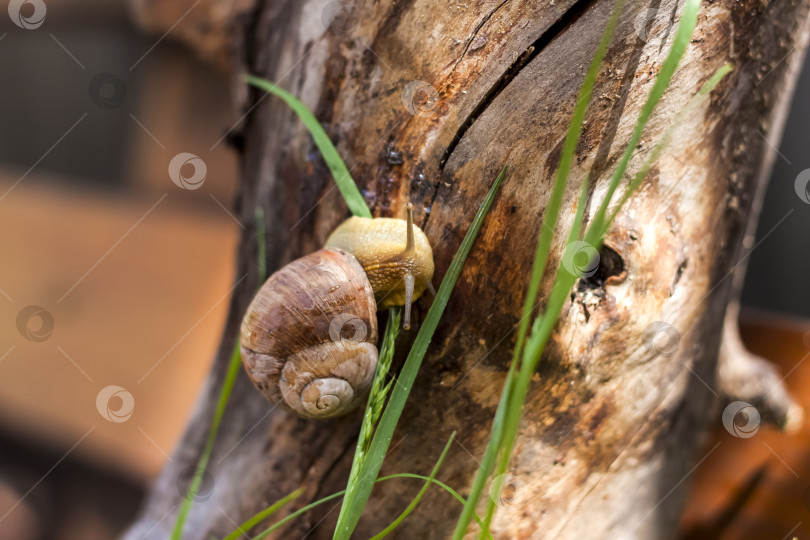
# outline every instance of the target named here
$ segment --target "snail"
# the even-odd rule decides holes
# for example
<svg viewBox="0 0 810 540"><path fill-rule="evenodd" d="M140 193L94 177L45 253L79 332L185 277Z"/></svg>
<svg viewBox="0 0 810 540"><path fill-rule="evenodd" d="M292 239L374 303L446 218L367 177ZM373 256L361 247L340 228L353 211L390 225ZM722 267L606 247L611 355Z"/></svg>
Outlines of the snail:
<svg viewBox="0 0 810 540"><path fill-rule="evenodd" d="M328 238L324 248L291 262L270 276L254 297L242 321L240 343L244 367L255 387L271 402L279 403L306 418L324 418L342 415L356 407L371 386L377 362L377 310L399 305L404 305L404 328L409 329L411 304L427 289L432 291L433 259L431 247L423 231L413 224L413 205L407 203L407 219L351 217L336 228Z"/></svg>

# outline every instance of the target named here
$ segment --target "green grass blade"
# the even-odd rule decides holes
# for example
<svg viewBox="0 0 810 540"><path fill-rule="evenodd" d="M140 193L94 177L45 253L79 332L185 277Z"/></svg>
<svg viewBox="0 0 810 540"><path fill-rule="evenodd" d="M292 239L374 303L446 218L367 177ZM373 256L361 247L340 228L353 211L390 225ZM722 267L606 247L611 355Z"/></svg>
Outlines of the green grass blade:
<svg viewBox="0 0 810 540"><path fill-rule="evenodd" d="M304 492L304 488L299 488L278 501L269 507L258 513L243 523L235 530L222 540L237 540L248 533L252 528L284 506L297 498Z"/></svg>
<svg viewBox="0 0 810 540"><path fill-rule="evenodd" d="M347 539L355 528L381 467L398 421L428 346L474 241L506 173L505 167L499 175L481 205L451 263L409 353L372 441L367 460L359 475L355 498L342 508L335 534L336 539Z"/></svg>
<svg viewBox="0 0 810 540"><path fill-rule="evenodd" d="M390 307L389 315L375 373L365 411L348 481L342 509L346 505L345 501L353 500L358 480L358 475L365 461L373 435L374 427L378 420L392 385L385 382L393 360L395 342L400 329L401 307Z"/></svg>
<svg viewBox="0 0 810 540"><path fill-rule="evenodd" d="M599 237L604 229L606 212L615 191L626 170L631 157L640 139L645 126L669 84L691 39L696 23L701 0L685 0L683 12L677 28L671 49L664 61L646 101L642 108L633 132L612 176L603 200L586 234L585 241L592 245L596 245Z"/></svg>
<svg viewBox="0 0 810 540"><path fill-rule="evenodd" d="M284 525L310 510L324 503L337 498L345 494L345 489L311 503L287 516L278 522L254 537L253 540L262 540L277 530ZM398 473L378 478L374 483L378 483L399 478L409 478L425 480L438 486L450 494L463 505L466 500L456 491L441 481L426 476L410 473ZM483 524L478 515L473 516L479 524ZM265 508L260 514L267 511ZM490 535L489 540L493 540ZM236 532L235 530L231 535Z"/></svg>
<svg viewBox="0 0 810 540"><path fill-rule="evenodd" d="M364 217L371 217L371 213L345 164L323 128L310 110L299 100L272 82L253 75L246 75L244 79L247 83L274 95L282 99L300 118L308 129L329 168L346 203L353 215Z"/></svg>
<svg viewBox="0 0 810 540"><path fill-rule="evenodd" d="M569 234L567 244L570 244L578 240L581 232L584 220L584 213L587 201L587 197L589 184L589 177L587 174L581 184L580 196L578 200L576 213Z"/></svg>
<svg viewBox="0 0 810 540"><path fill-rule="evenodd" d="M582 182L575 216L569 233L567 245L579 239L583 224L588 191L589 179L587 174ZM522 389L525 381L525 360L521 365L521 379L513 381L513 388L507 398L507 408L518 406L522 407L527 389ZM553 329L556 316L552 319L543 315L538 315L534 322L531 334L526 348L534 350L538 337L543 334L544 323L552 322L549 328ZM495 480L497 484L490 490L498 493L502 487L503 476L511 450L511 444L508 449L504 449L498 454L501 456L500 465L496 473ZM479 535L482 539L485 534L489 534L489 528L495 512L495 502L492 498L488 501L484 521L484 526ZM561 290L566 292L561 296L565 299L574 282L567 286L558 282L556 275L552 296L557 296ZM508 440L517 426L511 426L505 430L501 428L497 434L505 436L504 440ZM547 306L548 312L557 304L556 300ZM522 393L524 397L518 402L518 396Z"/></svg>
<svg viewBox="0 0 810 540"><path fill-rule="evenodd" d="M572 165L577 143L582 132L584 119L589 105L599 70L618 22L625 0L618 0L611 13L597 48L581 86L568 128L559 163L555 173L555 179L551 194L545 210L536 249L529 286L524 303L523 313L518 334L513 360L518 361L539 289L544 274L560 211L569 173Z"/></svg>
<svg viewBox="0 0 810 540"><path fill-rule="evenodd" d="M633 178L622 197L604 224L600 236L604 236L621 209L630 197L638 188L664 149L669 143L674 133L695 108L700 103L706 99L709 93L713 90L723 77L731 71L733 66L727 62L717 70L713 75L701 88L696 95L691 98L686 107L683 108L662 135L653 148L648 154L639 170Z"/></svg>
<svg viewBox="0 0 810 540"><path fill-rule="evenodd" d="M198 491L213 448L221 421L241 365L241 356L240 343L238 338L232 353L220 393L212 422L203 451L199 460L196 471L180 509L171 536L171 540L180 540L187 517L193 502L193 497ZM257 236L258 280L259 285L263 284L266 277L265 228L264 215L261 207L257 207L254 214L257 226Z"/></svg>
<svg viewBox="0 0 810 540"><path fill-rule="evenodd" d="M415 508L419 503L434 479L446 456L454 439L456 432L454 431L451 435L446 445L434 467L428 479L409 505L391 524L382 531L373 537L372 540L380 540L385 537L404 521L404 520Z"/></svg>
<svg viewBox="0 0 810 540"><path fill-rule="evenodd" d="M395 350L395 343L401 327L401 307L389 307L389 315L383 340L380 350L378 363L362 425L361 434L358 440L358 449L363 456L368 450L373 433L373 429L381 414L389 392L392 387L390 383L386 384L386 380L392 364Z"/></svg>
<svg viewBox="0 0 810 540"><path fill-rule="evenodd" d="M577 278L558 267L552 292L548 302L546 312L537 329L529 338L521 360L521 369L507 409L499 462L495 475L504 473L507 469L519 426L522 409L531 379L566 299ZM678 26L672 48L664 62L637 121L633 135L612 177L609 188L591 225L585 235L585 242L597 249L601 245L606 211L616 187L623 176L633 150L636 146L646 123L669 83L691 38L695 25L700 0L686 0L684 11ZM485 518L485 525L489 524L494 513L494 504L489 504Z"/></svg>
<svg viewBox="0 0 810 540"><path fill-rule="evenodd" d="M241 355L238 340L231 357L221 391L218 400L211 426L208 434L205 446L198 462L197 468L180 508L171 536L171 540L181 540L183 529L195 495L198 491L213 448L224 411L231 393L238 373L241 366Z"/></svg>
<svg viewBox="0 0 810 540"><path fill-rule="evenodd" d="M464 506L466 500L457 492L442 482L434 479L432 482L449 493ZM414 478L418 479L429 480L428 477L421 475L409 473L401 473L382 477L376 481L377 482L394 478ZM483 527L483 523L481 519L477 514L473 514L473 517L479 526ZM487 539L489 540L493 540L492 536L488 534Z"/></svg>
<svg viewBox="0 0 810 540"><path fill-rule="evenodd" d="M582 131L583 123L597 75L617 24L625 0L618 0L612 11L596 51L587 71L578 95L555 176L555 182L545 212L532 267L532 273L525 299L510 370L502 399L494 421L490 440L473 484L468 501L459 519L453 536L454 540L459 540L464 536L471 521L472 514L479 500L499 450L503 450L501 445L502 427L499 422L504 418L501 409L507 407L510 399L506 394L516 373L514 368L519 360L546 265L558 219L564 193L577 144Z"/></svg>
<svg viewBox="0 0 810 540"><path fill-rule="evenodd" d="M262 540L289 522L312 509L324 503L342 496L346 492L343 490L313 502L292 513L254 537L253 540Z"/></svg>
<svg viewBox="0 0 810 540"><path fill-rule="evenodd" d="M485 484L494 466L497 457L498 445L502 435L503 421L514 383L517 366L517 362L512 362L510 366L496 413L493 422L492 430L489 441L476 474L471 491L457 523L453 538L458 539L463 537L475 513L475 508L483 490ZM477 520L481 531L489 534L488 528L484 527L483 522Z"/></svg>

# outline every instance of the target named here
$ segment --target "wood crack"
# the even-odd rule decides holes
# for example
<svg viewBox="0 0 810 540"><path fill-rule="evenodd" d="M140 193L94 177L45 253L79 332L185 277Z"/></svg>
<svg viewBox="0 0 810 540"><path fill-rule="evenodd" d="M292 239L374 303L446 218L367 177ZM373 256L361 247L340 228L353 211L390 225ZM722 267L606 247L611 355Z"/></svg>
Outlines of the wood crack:
<svg viewBox="0 0 810 540"><path fill-rule="evenodd" d="M550 43L577 20L596 0L579 0L572 5L562 16L545 31L529 46L519 56L504 72L487 92L479 103L473 109L461 125L440 159L440 173L444 171L445 166L449 158L472 125L489 107L505 88L515 79L522 69L541 53ZM486 22L482 20L482 25Z"/></svg>
<svg viewBox="0 0 810 540"><path fill-rule="evenodd" d="M454 65L450 73L445 79L445 81L451 76L466 55L472 42L475 38L481 29L501 7L502 7L510 0L504 0L493 10L484 17L478 24L471 35L467 40L461 55Z"/></svg>

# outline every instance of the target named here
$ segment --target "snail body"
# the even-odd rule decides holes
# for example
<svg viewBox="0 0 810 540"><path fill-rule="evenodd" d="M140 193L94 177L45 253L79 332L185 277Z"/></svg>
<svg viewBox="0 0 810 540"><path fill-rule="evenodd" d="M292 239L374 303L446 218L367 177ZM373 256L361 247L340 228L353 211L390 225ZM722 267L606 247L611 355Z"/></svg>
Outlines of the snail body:
<svg viewBox="0 0 810 540"><path fill-rule="evenodd" d="M242 321L240 343L244 366L255 387L270 401L281 404L307 418L325 418L347 413L358 405L371 386L378 361L376 309L405 305L404 327L409 328L411 304L427 289L432 290L433 260L431 247L424 233L414 225L412 205L407 205L407 220L387 218L350 218L338 227L328 239L325 248L296 260L271 275L254 297Z"/></svg>
<svg viewBox="0 0 810 540"><path fill-rule="evenodd" d="M351 217L334 230L327 240L326 247L337 247L354 255L362 265L371 283L379 309L401 305L405 305L404 326L407 330L410 325L410 310L412 303L420 297L425 289L432 289L431 282L434 270L432 249L424 232L413 224L413 210L410 202L407 207L407 219Z"/></svg>

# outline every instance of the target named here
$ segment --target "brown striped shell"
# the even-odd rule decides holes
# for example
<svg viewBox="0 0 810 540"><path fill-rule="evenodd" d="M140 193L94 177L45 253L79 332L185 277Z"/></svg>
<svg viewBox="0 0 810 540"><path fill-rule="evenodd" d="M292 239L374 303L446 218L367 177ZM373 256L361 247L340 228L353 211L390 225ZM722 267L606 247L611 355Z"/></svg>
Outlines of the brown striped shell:
<svg viewBox="0 0 810 540"><path fill-rule="evenodd" d="M241 329L241 349L244 366L253 384L270 402L281 403L302 416L310 418L327 418L347 413L359 404L371 385L378 358L376 307L374 292L363 268L355 257L341 249L325 248L290 263L269 277L254 298L243 319Z"/></svg>

